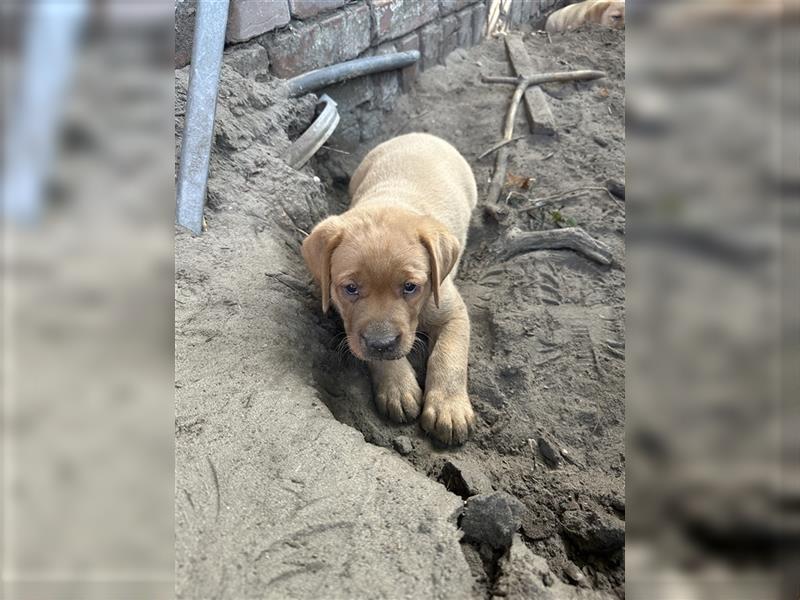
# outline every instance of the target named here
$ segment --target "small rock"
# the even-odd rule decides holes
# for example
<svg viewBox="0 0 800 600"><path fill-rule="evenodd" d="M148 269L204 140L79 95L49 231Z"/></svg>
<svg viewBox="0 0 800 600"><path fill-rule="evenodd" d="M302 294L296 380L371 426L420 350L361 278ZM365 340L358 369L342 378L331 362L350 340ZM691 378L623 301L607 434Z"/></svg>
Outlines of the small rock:
<svg viewBox="0 0 800 600"><path fill-rule="evenodd" d="M561 457L552 440L548 437L543 435L538 438L537 443L538 449L542 456L549 465L554 468L559 468L561 461Z"/></svg>
<svg viewBox="0 0 800 600"><path fill-rule="evenodd" d="M525 508L521 502L509 494L502 492L496 492L489 494L482 494L471 497L466 504L461 523L461 528L464 532L466 541L483 542L497 549L507 548L511 543L515 532L519 529Z"/></svg>
<svg viewBox="0 0 800 600"><path fill-rule="evenodd" d="M600 146L604 148L608 146L608 141L607 141L603 138L599 136L595 135L594 137L593 135L593 141Z"/></svg>
<svg viewBox="0 0 800 600"><path fill-rule="evenodd" d="M615 510L623 514L624 515L626 511L626 503L624 499L619 497L614 496L610 502L610 506Z"/></svg>
<svg viewBox="0 0 800 600"><path fill-rule="evenodd" d="M609 552L617 550L623 547L625 543L625 527L623 522L618 518L599 510L566 510L561 517L561 522L565 535L582 550L586 552Z"/></svg>
<svg viewBox="0 0 800 600"><path fill-rule="evenodd" d="M411 453L414 449L412 442L407 436L397 436L393 441L393 445L396 451L400 454L405 456Z"/></svg>
<svg viewBox="0 0 800 600"><path fill-rule="evenodd" d="M564 573L566 577L581 587L588 587L588 583L584 574L574 563L567 561L563 568Z"/></svg>
<svg viewBox="0 0 800 600"><path fill-rule="evenodd" d="M498 574L492 596L498 596L497 590L502 592L506 598L535 598L541 600L616 600L616 597L599 590L578 589L577 587L564 583L551 572L546 559L527 548L519 536L515 536L511 546L498 562ZM584 582L580 587L588 587L588 582L586 578L575 565L570 563L573 575Z"/></svg>
<svg viewBox="0 0 800 600"><path fill-rule="evenodd" d="M563 447L560 451L561 456L565 461L574 466L581 466L579 462L574 459L568 450Z"/></svg>
<svg viewBox="0 0 800 600"><path fill-rule="evenodd" d="M625 182L620 180L612 179L608 179L606 182L606 187L609 191L613 195L622 200L625 200Z"/></svg>
<svg viewBox="0 0 800 600"><path fill-rule="evenodd" d="M445 463L443 467L439 478L448 490L460 496L464 499L480 494L490 494L493 490L492 485L486 476L475 466L469 463L459 459L448 459Z"/></svg>

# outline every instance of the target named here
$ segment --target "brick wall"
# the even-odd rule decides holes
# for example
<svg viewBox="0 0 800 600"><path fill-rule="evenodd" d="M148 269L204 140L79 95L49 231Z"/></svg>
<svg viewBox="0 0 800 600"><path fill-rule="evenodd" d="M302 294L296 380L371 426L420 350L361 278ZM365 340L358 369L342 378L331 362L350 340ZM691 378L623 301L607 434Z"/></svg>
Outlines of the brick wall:
<svg viewBox="0 0 800 600"><path fill-rule="evenodd" d="M487 22L491 15L499 15L510 26L538 18L562 0L231 0L227 35L228 52L237 53L237 63L244 62L247 72L268 72L277 77L288 78L307 71L358 57L417 48L423 56L418 64L403 70L362 78L327 90L339 104L342 118L336 134L339 143L345 147L370 138L380 123L378 111L391 109L398 94L409 89L419 72L444 62L447 55L458 48L468 48L480 42L486 34ZM176 0L176 68L184 67L191 59L191 39L196 0ZM260 70L252 61L261 61Z"/></svg>

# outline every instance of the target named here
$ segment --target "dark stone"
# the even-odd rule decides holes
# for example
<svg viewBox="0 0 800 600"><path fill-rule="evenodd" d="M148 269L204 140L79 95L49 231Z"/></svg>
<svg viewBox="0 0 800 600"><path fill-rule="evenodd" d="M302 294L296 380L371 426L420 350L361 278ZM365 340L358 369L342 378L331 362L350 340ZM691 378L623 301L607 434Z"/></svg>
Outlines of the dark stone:
<svg viewBox="0 0 800 600"><path fill-rule="evenodd" d="M561 524L565 534L576 546L585 552L609 552L617 550L623 547L625 543L625 529L624 522L612 515L598 511L579 509L581 510L566 510L561 517Z"/></svg>
<svg viewBox="0 0 800 600"><path fill-rule="evenodd" d="M606 180L606 186L610 193L619 198L625 201L625 182L613 179Z"/></svg>
<svg viewBox="0 0 800 600"><path fill-rule="evenodd" d="M553 468L559 468L561 461L561 457L553 441L547 436L542 434L537 441L537 446L540 453L546 462Z"/></svg>
<svg viewBox="0 0 800 600"><path fill-rule="evenodd" d="M483 494L471 497L467 502L460 525L467 541L487 543L491 547L499 549L509 547L512 541L514 533L519 529L525 508L519 500L504 492L495 492L491 494Z"/></svg>
<svg viewBox="0 0 800 600"><path fill-rule="evenodd" d="M445 462L439 478L448 490L460 496L464 499L480 494L490 494L493 490L492 485L486 476L475 466L458 459L450 459Z"/></svg>
<svg viewBox="0 0 800 600"><path fill-rule="evenodd" d="M397 436L393 441L393 445L396 451L400 454L405 456L411 453L414 449L412 442L407 436Z"/></svg>

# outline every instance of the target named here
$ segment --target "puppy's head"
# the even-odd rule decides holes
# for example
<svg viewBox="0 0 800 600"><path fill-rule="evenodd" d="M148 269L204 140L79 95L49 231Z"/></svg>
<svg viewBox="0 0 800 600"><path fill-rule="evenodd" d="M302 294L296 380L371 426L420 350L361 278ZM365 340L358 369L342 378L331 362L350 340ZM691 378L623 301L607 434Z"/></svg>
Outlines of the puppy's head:
<svg viewBox="0 0 800 600"><path fill-rule="evenodd" d="M333 304L343 319L349 346L354 355L363 360L392 360L401 358L410 352L414 341L420 312L431 297L439 305L439 287L457 261L460 250L459 241L436 220L395 209L381 209L366 211L355 211L326 219L317 225L303 243L302 254L310 271L321 287L323 313Z"/></svg>
<svg viewBox="0 0 800 600"><path fill-rule="evenodd" d="M614 28L621 29L625 28L625 5L623 0L600 0L591 7L589 13L589 20L599 23L602 25Z"/></svg>

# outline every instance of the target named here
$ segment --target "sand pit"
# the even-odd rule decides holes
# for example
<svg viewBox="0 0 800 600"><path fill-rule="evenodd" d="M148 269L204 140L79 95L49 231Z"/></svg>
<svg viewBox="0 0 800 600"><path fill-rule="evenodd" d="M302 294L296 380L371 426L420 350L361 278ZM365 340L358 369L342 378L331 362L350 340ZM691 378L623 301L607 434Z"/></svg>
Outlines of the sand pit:
<svg viewBox="0 0 800 600"><path fill-rule="evenodd" d="M543 85L559 130L554 137L528 135L510 145L509 176L497 211L476 210L457 282L471 315L470 394L479 419L477 433L463 448L436 447L416 425L399 426L383 421L373 407L367 368L345 352L337 352L342 327L337 317L321 315L317 294L298 254L303 234L324 216L345 210L347 178L370 147L401 132L428 131L453 143L471 163L483 197L495 160L477 157L500 140L511 86L481 83L480 74L512 75L501 39L489 40L470 50L452 52L445 66L427 70L381 125L381 134L349 154L324 149L299 173L281 161L291 138L311 121L314 99L286 101L275 91L275 82L255 83L225 67L209 186L208 231L197 239L179 231L176 242L176 383L178 589L183 597L241 597L270 584L278 595L324 594L346 579L353 595L368 589L423 591L435 597L522 597L541 585L555 598L624 596L625 449L624 444L624 201L598 190L577 191L528 212L537 199L624 179L624 33L591 27L564 37L520 32L529 53L540 59L547 70L600 69L609 75L599 81ZM458 526L462 499L497 491L521 501L520 527L510 552L463 538ZM611 249L612 264L604 267L570 250L545 250L504 258L504 237L513 229L532 231L577 225ZM185 100L186 72L178 72L178 115ZM393 561L375 561L372 584L366 574L370 556L389 555ZM519 112L515 135L528 134L524 111ZM425 356L415 355L421 377Z"/></svg>

